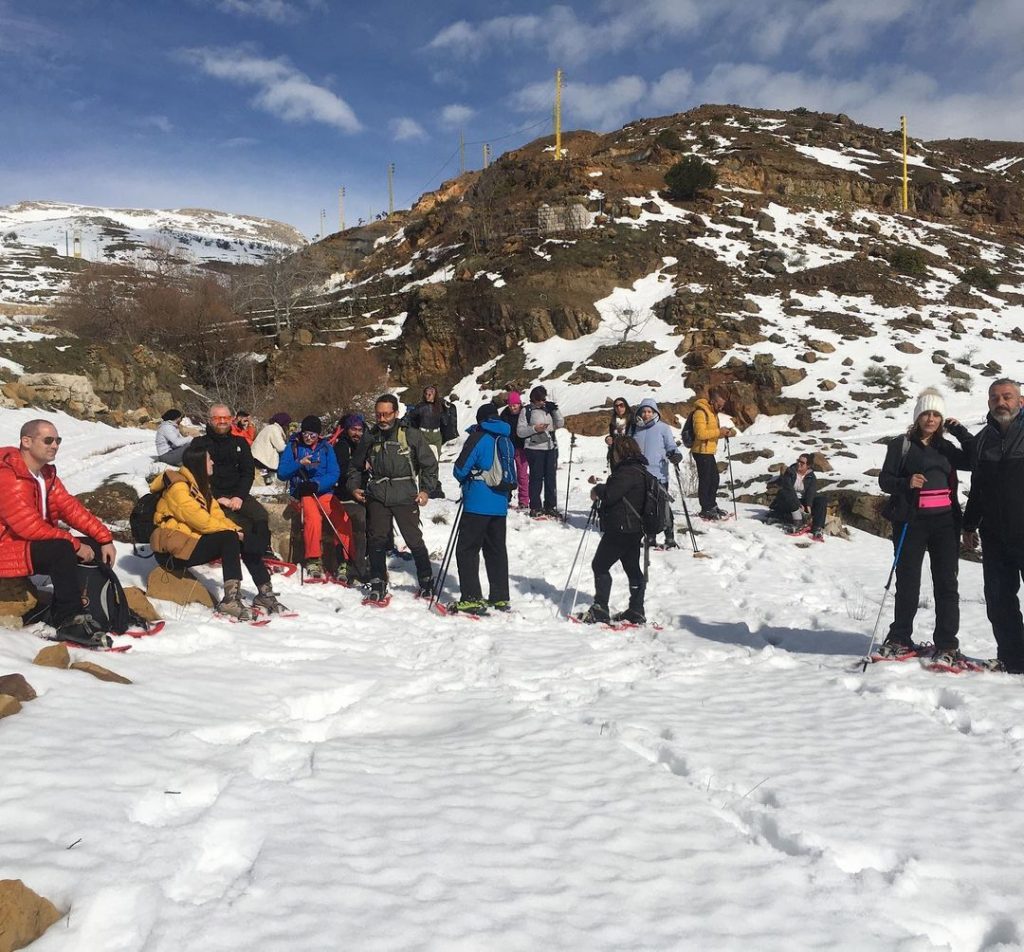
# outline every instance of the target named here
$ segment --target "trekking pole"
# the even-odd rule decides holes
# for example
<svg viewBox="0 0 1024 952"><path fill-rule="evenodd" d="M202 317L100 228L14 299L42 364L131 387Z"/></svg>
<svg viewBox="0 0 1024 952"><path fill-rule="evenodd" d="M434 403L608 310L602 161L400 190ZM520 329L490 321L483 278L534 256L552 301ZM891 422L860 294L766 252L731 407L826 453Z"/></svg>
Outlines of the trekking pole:
<svg viewBox="0 0 1024 952"><path fill-rule="evenodd" d="M570 433L570 452L568 466L567 484L565 496L565 505L563 518L563 522L567 521L569 505L569 498L571 490L571 476L573 460L573 453L576 443L576 434Z"/></svg>
<svg viewBox="0 0 1024 952"><path fill-rule="evenodd" d="M318 497L314 495L313 497L320 512L322 517L330 526L341 547L345 563L349 561L348 548L336 527L321 503Z"/></svg>
<svg viewBox="0 0 1024 952"><path fill-rule="evenodd" d="M707 557L699 549L685 497L679 464L675 462L674 467L679 493L683 508L689 536L690 536L693 549L694 557Z"/></svg>
<svg viewBox="0 0 1024 952"><path fill-rule="evenodd" d="M459 530L464 506L464 496L459 501L453 523L452 528L439 570L428 605L428 611L434 610L434 606L438 604L448 572Z"/></svg>
<svg viewBox="0 0 1024 952"><path fill-rule="evenodd" d="M596 516L598 505L596 500L592 506L573 560L571 564L568 576L558 606L558 614L561 615L566 596L570 587L575 570L588 533ZM575 597L572 603L575 604Z"/></svg>
<svg viewBox="0 0 1024 952"><path fill-rule="evenodd" d="M583 553L577 571L577 575L576 582L573 588L573 596L568 615L572 616L574 612L575 606L578 596L579 586L586 559L587 547L589 533L592 528L596 520L597 508L595 507L593 511L594 518L591 519L584 533L584 540Z"/></svg>
<svg viewBox="0 0 1024 952"><path fill-rule="evenodd" d="M866 671L867 664L869 663L876 639L886 603L909 525L909 521L904 523L902 531L896 548L894 557L884 589L883 596L872 632L868 650L863 662L862 673Z"/></svg>
<svg viewBox="0 0 1024 952"><path fill-rule="evenodd" d="M728 436L726 436L726 443L730 481L730 488L734 511L734 519L738 519L737 507L735 489L735 483L733 473L732 459L730 445Z"/></svg>

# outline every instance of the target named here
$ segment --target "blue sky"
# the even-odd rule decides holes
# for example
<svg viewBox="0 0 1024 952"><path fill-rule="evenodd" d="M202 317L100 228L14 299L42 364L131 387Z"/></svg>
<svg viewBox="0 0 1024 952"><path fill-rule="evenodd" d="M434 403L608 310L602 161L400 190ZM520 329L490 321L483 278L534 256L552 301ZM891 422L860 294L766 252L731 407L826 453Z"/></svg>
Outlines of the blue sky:
<svg viewBox="0 0 1024 952"><path fill-rule="evenodd" d="M311 237L320 229L320 208L327 209L328 231L338 228L338 186L346 186L346 224L387 207L386 166L394 161L396 204L401 208L458 171L458 130L465 130L467 168L481 165L481 140L490 141L495 155L549 131L555 68L565 70L565 127L609 131L636 117L669 114L708 102L843 112L869 124L895 129L906 111L912 134L926 138L969 136L1024 140L1024 0L599 0L563 3L448 0L357 3L339 0L0 0L0 205L33 198L118 206L169 207L198 206L261 215L293 223Z"/></svg>

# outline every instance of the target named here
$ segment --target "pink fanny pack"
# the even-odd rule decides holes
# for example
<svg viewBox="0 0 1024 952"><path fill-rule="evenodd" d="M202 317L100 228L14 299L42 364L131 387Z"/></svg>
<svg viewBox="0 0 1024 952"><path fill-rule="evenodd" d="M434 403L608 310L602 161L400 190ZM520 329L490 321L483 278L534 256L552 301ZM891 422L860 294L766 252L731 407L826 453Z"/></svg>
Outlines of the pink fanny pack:
<svg viewBox="0 0 1024 952"><path fill-rule="evenodd" d="M923 490L919 493L918 509L924 509L947 508L951 507L951 494L949 489Z"/></svg>

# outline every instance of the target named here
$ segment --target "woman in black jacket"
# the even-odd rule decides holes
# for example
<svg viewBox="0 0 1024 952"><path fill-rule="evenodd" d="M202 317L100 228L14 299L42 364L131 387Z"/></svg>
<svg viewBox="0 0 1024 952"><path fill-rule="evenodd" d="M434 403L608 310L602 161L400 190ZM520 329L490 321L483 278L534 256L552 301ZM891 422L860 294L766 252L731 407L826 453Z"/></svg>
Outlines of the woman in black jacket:
<svg viewBox="0 0 1024 952"><path fill-rule="evenodd" d="M961 511L957 493L957 470L969 469L968 454L943 437L944 401L938 390L926 389L920 396L915 407L915 421L905 436L890 441L878 485L891 496L882 513L893 523L894 550L897 554L894 621L876 655L882 659L903 660L920 654L923 649L912 642L913 624L918 605L924 553L929 555L935 603L934 664L954 670L962 663L957 636L959 627L958 569ZM964 448L972 438L967 430L951 418L944 424Z"/></svg>
<svg viewBox="0 0 1024 952"><path fill-rule="evenodd" d="M612 579L610 571L616 562L621 562L629 581L629 609L616 615L614 620L641 624L645 623L644 606L645 581L640 564L640 553L644 532L641 518L647 489L647 462L635 440L628 436L616 436L611 447L612 473L607 483L594 487L590 498L600 501L600 527L603 534L592 562L595 590L594 604L580 618L587 623L609 623L611 619L608 608Z"/></svg>
<svg viewBox="0 0 1024 952"><path fill-rule="evenodd" d="M608 435L604 438L608 447L607 456L609 467L612 467L612 444L615 436L624 436L633 437L635 433L636 423L634 414L625 398L620 397L614 399L609 420Z"/></svg>

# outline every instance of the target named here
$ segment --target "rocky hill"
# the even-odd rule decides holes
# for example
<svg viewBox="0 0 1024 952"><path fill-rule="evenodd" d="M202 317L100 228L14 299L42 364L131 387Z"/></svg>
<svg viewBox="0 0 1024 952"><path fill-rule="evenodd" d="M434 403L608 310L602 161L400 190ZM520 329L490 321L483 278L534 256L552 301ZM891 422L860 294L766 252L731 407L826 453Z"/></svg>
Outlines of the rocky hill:
<svg viewBox="0 0 1024 952"><path fill-rule="evenodd" d="M241 264L258 264L271 256L300 249L306 239L290 225L265 219L201 209L152 210L103 208L42 201L0 207L0 302L46 303L66 285L71 276L91 261L147 265L161 258L200 268L220 270Z"/></svg>

